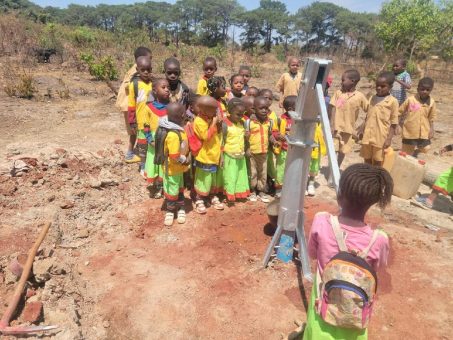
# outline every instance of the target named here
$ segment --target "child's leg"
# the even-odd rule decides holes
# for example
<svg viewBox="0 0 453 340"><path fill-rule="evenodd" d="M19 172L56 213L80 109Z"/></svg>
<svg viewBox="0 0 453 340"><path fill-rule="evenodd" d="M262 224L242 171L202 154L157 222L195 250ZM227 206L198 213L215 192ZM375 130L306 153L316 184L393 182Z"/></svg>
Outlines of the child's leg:
<svg viewBox="0 0 453 340"><path fill-rule="evenodd" d="M250 159L249 157L250 163L250 189L251 193L249 198L252 202L256 201L256 191L258 180L258 171L257 156L260 156L256 154L251 154Z"/></svg>
<svg viewBox="0 0 453 340"><path fill-rule="evenodd" d="M141 174L145 176L146 179L146 175L145 164L146 163L148 148L148 144L144 133L143 130L138 130L137 135L137 143L138 155L140 158L140 168Z"/></svg>
<svg viewBox="0 0 453 340"><path fill-rule="evenodd" d="M128 119L128 112L123 110L123 114L125 121L126 132L127 132L129 139L128 143L128 147L125 158L126 163L133 163L140 162L140 157L136 155L135 156L134 149L136 144L137 136L136 132L131 130L130 125Z"/></svg>
<svg viewBox="0 0 453 340"><path fill-rule="evenodd" d="M195 172L195 176L194 187L196 194L196 208L197 212L202 214L206 213L205 201L209 196L212 184L213 177L211 173L200 168L196 166Z"/></svg>
<svg viewBox="0 0 453 340"><path fill-rule="evenodd" d="M235 161L237 169L237 175L235 191L235 195L237 199L243 199L247 198L250 192L248 177L247 172L246 158L244 157L239 159L235 159Z"/></svg>
<svg viewBox="0 0 453 340"><path fill-rule="evenodd" d="M223 169L219 168L218 167L217 172L213 173L211 173L212 177L212 181L211 190L210 192L212 196L211 201L211 205L217 210L222 210L224 209L224 205L220 202L220 200L218 196L223 190Z"/></svg>
<svg viewBox="0 0 453 340"><path fill-rule="evenodd" d="M270 147L267 156L267 173L274 181L276 178L276 172L275 159L275 155L272 151Z"/></svg>
<svg viewBox="0 0 453 340"><path fill-rule="evenodd" d="M285 168L287 156L287 151L285 150L281 150L281 152L277 155L276 160L276 190L281 189L284 179Z"/></svg>
<svg viewBox="0 0 453 340"><path fill-rule="evenodd" d="M173 225L174 215L177 210L178 206L178 202L180 191L180 187L182 179L182 174L178 175L171 176L164 174L163 182L163 186L164 194L166 201L166 207L167 213L166 211L164 223L167 227Z"/></svg>
<svg viewBox="0 0 453 340"><path fill-rule="evenodd" d="M363 159L364 157L364 162L368 164L373 164L373 159L372 146L367 144L363 144L360 151L360 155Z"/></svg>
<svg viewBox="0 0 453 340"><path fill-rule="evenodd" d="M317 157L319 158L312 158L310 162L309 171L309 178L307 188L307 194L311 196L315 196L315 177L318 175L320 167L320 163L321 157Z"/></svg>
<svg viewBox="0 0 453 340"><path fill-rule="evenodd" d="M402 146L401 151L404 152L409 155L413 155L416 147L415 145L405 144L403 142Z"/></svg>
<svg viewBox="0 0 453 340"><path fill-rule="evenodd" d="M257 190L259 194L260 200L266 203L270 201L269 197L265 194L267 178L267 168L268 160L267 162L268 155L266 154L260 154L256 156L258 156L257 167Z"/></svg>

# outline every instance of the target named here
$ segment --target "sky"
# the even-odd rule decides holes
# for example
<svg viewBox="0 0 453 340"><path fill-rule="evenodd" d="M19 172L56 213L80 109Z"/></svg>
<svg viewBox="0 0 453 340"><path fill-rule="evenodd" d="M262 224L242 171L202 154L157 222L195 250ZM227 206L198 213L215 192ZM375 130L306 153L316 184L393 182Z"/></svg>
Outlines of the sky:
<svg viewBox="0 0 453 340"><path fill-rule="evenodd" d="M64 7L72 3L83 5L96 5L101 3L108 4L132 4L138 2L144 2L146 1L130 0L84 0L80 1L64 0L33 0L31 1L43 7L47 6ZM338 5L349 9L356 12L379 12L383 0L366 0L368 1L360 0L321 0L334 3ZM314 1L310 0L280 0L286 4L289 11L294 12L301 7L308 5ZM239 3L249 10L259 7L259 0L238 0ZM167 2L172 3L176 2L176 0L167 0Z"/></svg>

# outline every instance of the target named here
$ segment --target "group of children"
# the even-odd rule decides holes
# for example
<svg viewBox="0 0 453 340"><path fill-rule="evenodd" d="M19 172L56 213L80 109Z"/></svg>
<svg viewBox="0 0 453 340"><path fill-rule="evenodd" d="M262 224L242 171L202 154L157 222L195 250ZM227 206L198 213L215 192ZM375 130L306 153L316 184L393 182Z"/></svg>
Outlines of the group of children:
<svg viewBox="0 0 453 340"><path fill-rule="evenodd" d="M277 196L283 184L286 157L288 148L286 139L293 122L289 112L294 111L301 78L299 59L291 57L288 62L289 70L277 83L283 113L278 115L270 109L273 99L273 91L250 86L251 70L249 66L241 66L238 72L231 77L227 86L225 79L216 75L217 67L216 60L210 56L203 62L203 73L195 94L180 80L181 68L177 58L168 58L164 64L165 78L152 78L151 52L141 46L135 53L136 65L127 74L118 97L118 105L124 113L130 140L126 163L140 162L140 173L147 179L152 196L166 199L165 225L170 226L176 217L178 223L185 223L184 190L189 187L197 213L206 214L208 204L218 210L224 209L221 194L230 205L239 199L269 202L268 189L274 185ZM388 172L380 167L394 135L402 129L403 151L415 155L419 152L425 152L433 135L433 122L436 115L435 104L430 95L433 88L432 78L422 78L419 82L416 95L406 98L406 91L411 85L410 77L405 70L405 61L399 60L394 64L393 72L381 72L376 79L376 94L368 99L356 89L361 77L357 70L348 70L342 74L341 88L329 99L327 92L332 80L327 80L326 99L334 142L340 165L357 140L362 140L360 153L365 163L352 165L345 170L340 178L338 200L342 210L339 216L322 213L315 216L310 233L308 248L310 256L317 259L317 273L312 291L304 339L367 339L366 328L375 294L377 268L386 265L389 249L388 237L383 231L374 231L364 222L367 211L376 203L382 208L390 203L394 183ZM336 267L330 264L343 252L352 252L366 262L349 265L343 256L340 265L364 272L366 277L353 285L331 286L327 278ZM319 170L321 157L326 152L319 123L315 132L315 141L319 146L313 150L307 192L314 195L314 180ZM347 309L333 311L328 299L340 299ZM354 327L342 327L340 322L343 315L345 320L356 320ZM360 111L366 112L366 118L360 127L356 127ZM332 311L337 315L335 321L328 315Z"/></svg>
<svg viewBox="0 0 453 340"><path fill-rule="evenodd" d="M196 211L201 214L206 213L208 205L218 210L224 210L223 196L230 206L238 199L268 203L270 199L268 192L273 189L279 194L283 183L287 146L285 137L291 126L291 119L288 112L295 109L296 96L301 78L299 59L293 57L289 62L289 72L283 75L277 86L283 94L281 105L285 111L280 117L270 109L274 96L270 89L259 89L248 84L251 77L251 67L241 66L237 74L231 76L228 86L224 78L216 75L217 61L211 57L204 59L203 74L198 84L196 93L192 92L180 79L181 70L179 61L172 57L164 61L164 78L152 78L151 52L142 46L135 51L136 65L127 74L120 89L117 104L124 113L130 140L125 162L140 164L140 173L147 181L151 196L155 198L165 197L166 203L165 225L172 225L175 217L178 223L186 222L183 189L190 188ZM127 99L127 107L121 104Z"/></svg>

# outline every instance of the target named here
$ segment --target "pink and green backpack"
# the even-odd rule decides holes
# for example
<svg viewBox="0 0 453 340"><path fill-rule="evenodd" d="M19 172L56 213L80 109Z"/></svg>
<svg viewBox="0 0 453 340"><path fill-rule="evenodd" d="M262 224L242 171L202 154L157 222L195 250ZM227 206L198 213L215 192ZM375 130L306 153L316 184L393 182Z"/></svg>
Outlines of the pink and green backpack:
<svg viewBox="0 0 453 340"><path fill-rule="evenodd" d="M379 231L375 229L370 242L366 248L358 253L348 250L345 241L345 234L340 227L337 216L331 216L331 223L334 234L340 250L326 265L321 277L318 269L317 280L317 299L315 303L315 308L317 312L326 323L342 328L359 329L364 329L368 327L369 320L371 316L372 308L376 296L377 282L377 276L375 271L372 267L366 260L368 253L378 237Z"/></svg>

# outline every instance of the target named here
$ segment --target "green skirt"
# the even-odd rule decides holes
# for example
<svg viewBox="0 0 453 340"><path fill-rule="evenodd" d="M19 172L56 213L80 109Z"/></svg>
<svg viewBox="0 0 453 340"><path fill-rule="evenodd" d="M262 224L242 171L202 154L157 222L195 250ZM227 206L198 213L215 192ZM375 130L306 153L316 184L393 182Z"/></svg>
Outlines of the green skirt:
<svg viewBox="0 0 453 340"><path fill-rule="evenodd" d="M307 323L304 331L303 340L368 340L367 329L361 330L339 328L326 323L316 312L314 307L317 296L316 281L316 275L315 277L311 294L310 301L307 313Z"/></svg>
<svg viewBox="0 0 453 340"><path fill-rule="evenodd" d="M162 169L163 168L159 165L154 164L155 149L153 145L148 145L145 166L145 175L147 179L147 182L151 184L157 181L158 182L162 182L163 174Z"/></svg>
<svg viewBox="0 0 453 340"><path fill-rule="evenodd" d="M194 187L197 194L201 196L206 197L212 194L216 195L221 193L223 189L223 173L222 169L218 168L217 172L206 171L196 166L195 172L195 176Z"/></svg>
<svg viewBox="0 0 453 340"><path fill-rule="evenodd" d="M283 185L285 170L286 161L287 157L287 151L285 150L281 150L281 151L276 157L276 188L278 189L282 187Z"/></svg>
<svg viewBox="0 0 453 340"><path fill-rule="evenodd" d="M250 193L246 162L246 157L238 158L234 158L225 153L224 154L223 178L224 186L224 191L225 195L229 201L234 201L237 199L242 199L247 198Z"/></svg>

